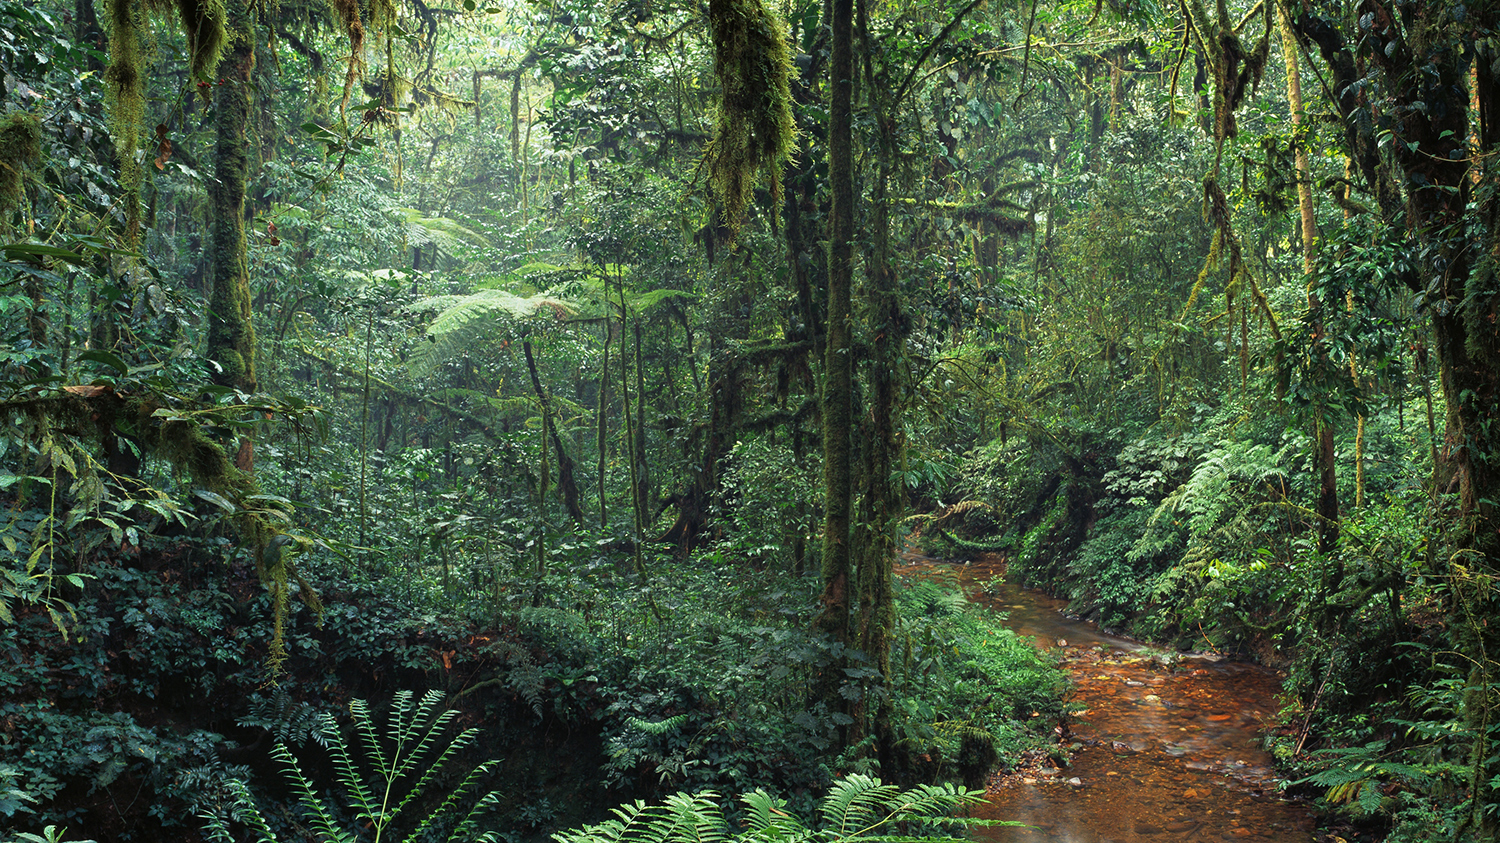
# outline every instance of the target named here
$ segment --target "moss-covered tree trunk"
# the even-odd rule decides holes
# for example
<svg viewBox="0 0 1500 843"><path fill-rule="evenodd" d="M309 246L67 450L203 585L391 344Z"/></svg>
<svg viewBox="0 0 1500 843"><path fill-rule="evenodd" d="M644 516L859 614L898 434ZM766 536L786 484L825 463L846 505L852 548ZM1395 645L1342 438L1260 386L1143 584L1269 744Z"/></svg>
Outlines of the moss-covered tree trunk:
<svg viewBox="0 0 1500 843"><path fill-rule="evenodd" d="M828 299L824 378L822 396L825 499L823 535L821 608L814 626L839 642L850 642L851 576L850 528L852 511L853 353L851 330L851 294L853 270L854 209L852 127L853 59L852 50L853 0L829 0L831 37L828 152L830 189ZM843 708L837 689L841 675L830 676L821 692L831 708Z"/></svg>
<svg viewBox="0 0 1500 843"><path fill-rule="evenodd" d="M893 566L897 555L903 499L900 487L891 478L900 457L901 403L898 392L907 321L903 312L891 259L888 190L895 153L894 125L887 110L877 105L875 110L880 127L877 173L871 205L871 247L869 251L866 292L870 357L869 379L871 412L866 416L869 435L863 440L865 463L861 524L869 536L859 560L858 642L883 682L890 681L890 636L894 621ZM864 722L875 738L884 769L897 769L900 765L895 756L893 714L888 693L879 693L866 703ZM872 85L871 95L879 98Z"/></svg>
<svg viewBox="0 0 1500 843"><path fill-rule="evenodd" d="M245 199L249 173L250 125L257 14L250 0L229 0L227 8L232 44L218 67L221 80L215 92L215 122L214 177L210 182L210 249L208 263L211 279L207 340L208 356L221 367L214 377L217 383L247 392L256 391L255 336L252 323L245 224Z"/></svg>

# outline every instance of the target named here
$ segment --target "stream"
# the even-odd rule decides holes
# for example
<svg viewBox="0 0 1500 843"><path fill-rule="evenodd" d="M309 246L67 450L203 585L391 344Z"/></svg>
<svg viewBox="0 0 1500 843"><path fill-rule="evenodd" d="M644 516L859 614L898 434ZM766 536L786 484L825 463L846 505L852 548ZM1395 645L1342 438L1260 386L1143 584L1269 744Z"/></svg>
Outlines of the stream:
<svg viewBox="0 0 1500 843"><path fill-rule="evenodd" d="M1315 823L1307 807L1280 798L1271 756L1260 748L1257 732L1278 708L1279 679L1272 670L1211 655L1171 653L1102 632L1093 624L1064 616L1065 602L1006 582L980 587L1003 578L1003 562L987 558L960 566L908 555L903 562L903 573L920 576L923 568L957 568L970 599L1006 614L1006 626L1061 654L1074 685L1069 700L1077 711L1062 739L1075 748L1068 766L1031 768L993 779L981 817L1024 822L1026 826L975 829L974 837L986 843L1143 843L1161 841L1255 841L1259 843L1310 843Z"/></svg>

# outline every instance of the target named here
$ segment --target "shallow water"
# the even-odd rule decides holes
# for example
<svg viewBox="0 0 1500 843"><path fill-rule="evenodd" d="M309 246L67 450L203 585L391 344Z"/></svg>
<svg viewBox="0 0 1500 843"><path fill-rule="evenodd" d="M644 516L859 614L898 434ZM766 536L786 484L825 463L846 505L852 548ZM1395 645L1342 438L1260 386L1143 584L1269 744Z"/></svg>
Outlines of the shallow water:
<svg viewBox="0 0 1500 843"><path fill-rule="evenodd" d="M1271 757L1259 748L1257 733L1275 710L1280 678L1271 670L1206 654L1169 653L1099 631L1095 625L1063 616L1065 602L997 580L1004 572L998 561L954 565L909 557L903 567L908 575L957 573L972 599L1006 614L1006 626L1036 639L1039 646L1060 652L1075 684L1069 701L1081 709L1059 733L1060 742L1077 746L1067 767L1045 766L995 778L982 817L1025 822L1027 826L978 829L974 837L987 843L1144 843L1148 841L1256 841L1260 843L1307 843L1313 839L1314 820L1305 806L1279 798Z"/></svg>

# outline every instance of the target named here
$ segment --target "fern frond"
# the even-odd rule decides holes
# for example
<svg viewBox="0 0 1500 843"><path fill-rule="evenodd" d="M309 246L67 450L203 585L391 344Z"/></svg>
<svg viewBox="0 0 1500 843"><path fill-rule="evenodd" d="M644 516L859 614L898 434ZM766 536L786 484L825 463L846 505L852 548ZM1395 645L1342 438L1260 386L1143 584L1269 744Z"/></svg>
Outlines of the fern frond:
<svg viewBox="0 0 1500 843"><path fill-rule="evenodd" d="M630 728L636 729L650 735L659 736L667 734L674 731L688 719L688 715L684 713L676 715L654 722L633 717L629 718L627 722Z"/></svg>
<svg viewBox="0 0 1500 843"><path fill-rule="evenodd" d="M421 376L429 373L441 363L456 356L458 351L492 335L503 324L530 317L545 308L560 318L575 314L578 308L574 303L543 293L523 297L502 289L484 289L468 295L432 297L412 304L407 309L413 312L439 311L427 328L429 342L420 346L411 357L408 364L414 374Z"/></svg>
<svg viewBox="0 0 1500 843"><path fill-rule="evenodd" d="M665 802L667 828L665 830L665 838L676 843L725 843L728 836L727 825L715 800L718 796L710 791L698 794L678 793L668 797Z"/></svg>
<svg viewBox="0 0 1500 843"><path fill-rule="evenodd" d="M827 830L840 839L847 839L879 826L881 818L885 815L885 808L900 791L896 786L882 784L879 779L856 773L836 782L820 806L820 813Z"/></svg>
<svg viewBox="0 0 1500 843"><path fill-rule="evenodd" d="M228 794L227 810L231 820L245 824L256 834L256 843L276 843L276 839L266 820L257 807L247 785L239 779L231 778L223 782ZM219 813L205 813L198 816L205 821L208 838L216 843L240 843L240 839L232 833L224 816Z"/></svg>
<svg viewBox="0 0 1500 843"><path fill-rule="evenodd" d="M775 797L761 789L742 796L741 801L746 807L746 822L747 831L743 838L746 843L808 843L816 834L804 825L800 819L788 812L786 800Z"/></svg>
<svg viewBox="0 0 1500 843"><path fill-rule="evenodd" d="M451 709L437 711L443 700L443 693L436 691L429 691L415 708L410 706L410 701L399 717L393 712L392 732L396 743L390 775L392 779L407 775L429 750L441 732L457 714Z"/></svg>
<svg viewBox="0 0 1500 843"><path fill-rule="evenodd" d="M438 807L429 813L404 839L404 843L410 843L425 839L424 834L438 820L457 808L463 798L478 787L480 780L498 767L498 762L490 761L476 766L457 787L452 790ZM499 794L493 790L479 798L448 837L448 841L486 839L493 836L493 832L478 838L473 835L474 826L480 815L498 802ZM421 789L420 785L412 789L414 793ZM401 810L399 806L396 811L392 812L392 817ZM434 765L433 771L442 765ZM410 800L410 795L403 803Z"/></svg>
<svg viewBox="0 0 1500 843"><path fill-rule="evenodd" d="M478 800L448 837L446 843L460 843L460 841L478 841L478 843L497 843L500 839L499 833L494 831L476 833L477 820L482 814L498 809L500 802L500 794L496 791L490 791Z"/></svg>
<svg viewBox="0 0 1500 843"><path fill-rule="evenodd" d="M298 800L311 823L324 837L330 843L355 843L356 836L339 831L325 805L318 797L295 757L284 744L277 744L272 752L273 756L282 763L285 779L297 794ZM274 841L274 836L266 838Z"/></svg>
<svg viewBox="0 0 1500 843"><path fill-rule="evenodd" d="M395 819L407 805L424 793L436 774L461 751L473 743L478 734L476 727L462 732L445 746L435 760L426 765L425 771L396 806L387 816L387 822ZM430 745L429 738L446 725L448 719L444 719L441 725L434 725L434 729L426 735L418 749L409 755L395 775L391 777L389 784L409 774L416 764L427 751Z"/></svg>
<svg viewBox="0 0 1500 843"><path fill-rule="evenodd" d="M401 208L407 227L407 238L414 246L433 245L452 256L464 245L481 249L490 247L491 243L488 237L449 218L426 216L416 209Z"/></svg>
<svg viewBox="0 0 1500 843"><path fill-rule="evenodd" d="M373 821L377 810L375 800L363 778L359 773L348 750L348 745L332 716L325 716L324 734L329 752L333 760L337 778L343 786L361 815ZM370 722L368 710L362 700L351 701L350 709L356 723L356 730L361 730L374 745L376 753L380 751L378 743L374 738L373 728ZM384 770L384 761L383 755L374 758L376 764Z"/></svg>

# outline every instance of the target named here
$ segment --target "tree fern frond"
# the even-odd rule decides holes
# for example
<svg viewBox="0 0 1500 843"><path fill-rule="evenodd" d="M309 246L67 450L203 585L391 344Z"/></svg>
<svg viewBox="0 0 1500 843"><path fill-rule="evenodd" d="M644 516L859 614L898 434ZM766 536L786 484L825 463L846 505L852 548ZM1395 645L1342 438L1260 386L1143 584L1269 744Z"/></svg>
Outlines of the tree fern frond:
<svg viewBox="0 0 1500 843"><path fill-rule="evenodd" d="M487 248L492 244L487 236L456 221L445 217L430 217L415 209L401 207L400 212L406 220L408 240L414 245L433 245L451 255L464 245L476 248Z"/></svg>
<svg viewBox="0 0 1500 843"><path fill-rule="evenodd" d="M413 312L438 312L426 330L429 341L418 348L407 362L414 375L421 376L428 374L441 363L456 356L458 351L492 334L503 324L530 317L544 309L551 311L558 319L577 313L577 306L572 302L543 293L523 297L502 289L484 289L468 295L434 297L417 302L406 308Z"/></svg>

